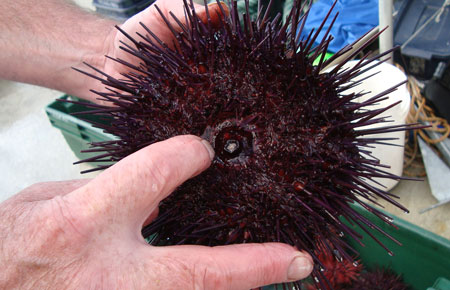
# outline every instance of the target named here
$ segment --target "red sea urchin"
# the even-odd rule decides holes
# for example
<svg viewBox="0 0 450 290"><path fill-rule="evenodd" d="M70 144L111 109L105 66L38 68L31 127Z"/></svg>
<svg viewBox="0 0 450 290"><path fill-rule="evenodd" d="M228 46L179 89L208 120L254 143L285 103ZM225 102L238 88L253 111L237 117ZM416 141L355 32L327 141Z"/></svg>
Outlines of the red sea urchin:
<svg viewBox="0 0 450 290"><path fill-rule="evenodd" d="M402 275L397 274L390 269L386 268L378 267L371 271L364 272L360 275L356 281L354 281L350 287L344 287L343 290L359 290L363 289L380 290L409 290L411 289L410 285L406 284L403 280Z"/></svg>
<svg viewBox="0 0 450 290"><path fill-rule="evenodd" d="M321 262L324 267L323 274L326 278L331 287L325 286L324 290L332 289L339 290L344 289L348 286L352 285L361 275L362 269L363 271L363 266L360 261L355 256L354 261L345 260L341 259L337 259L334 253L324 246L317 245L318 250L316 254L318 258ZM306 290L313 290L317 288L312 284L306 284ZM360 288L363 289L369 289L367 288Z"/></svg>
<svg viewBox="0 0 450 290"><path fill-rule="evenodd" d="M349 55L335 68L326 73L321 70L333 61L351 50L351 46L345 47L330 60L325 61L323 56L332 38L327 31L318 46L314 46L322 26L305 39L299 36L308 14L301 15L304 6L296 0L284 25L277 16L273 21L268 18L270 8L260 10L255 20L247 13L239 16L236 1L231 1L229 16L218 1L224 16L218 25L213 26L210 20L202 22L196 14L192 1L185 1L186 26L176 19L177 27L160 14L176 38L174 49L168 46L143 25L148 34L134 38L122 31L136 46L123 45L122 49L140 59L139 66L116 59L131 70L121 79L116 79L91 67L105 76L104 80L88 73L108 86L108 92L96 92L104 100L111 102L115 107L91 105L95 110L89 113L112 117L111 124L97 126L118 137L116 141L93 143L91 152L104 152L98 156L83 161L117 161L150 144L181 134L194 134L207 139L214 147L216 156L210 168L199 176L185 183L160 204L160 216L142 230L144 237L155 235L151 243L218 245L255 242L285 242L310 253L317 263L312 275L323 289L328 282L322 271L324 267L316 255L318 240L338 257L353 262L352 257L345 252L350 248L341 237L345 234L359 241L362 237L340 221L341 217L361 227L370 235L369 228L384 232L349 206L357 202L390 225L390 218L359 199L383 198L406 210L393 199L390 193L377 189L367 182L374 177L399 178L381 170L383 166L370 155L370 145L386 142L386 138L373 138L372 134L405 130L412 126L387 126L370 129L363 126L387 121L377 116L386 109L368 110L368 106L386 99L392 88L362 103L354 101L362 94L346 94L345 89L358 85L350 81L380 63L366 56L350 69L342 70L342 66L378 37L372 37L368 43ZM313 65L313 60L320 57L319 65ZM294 287L300 288L300 281Z"/></svg>

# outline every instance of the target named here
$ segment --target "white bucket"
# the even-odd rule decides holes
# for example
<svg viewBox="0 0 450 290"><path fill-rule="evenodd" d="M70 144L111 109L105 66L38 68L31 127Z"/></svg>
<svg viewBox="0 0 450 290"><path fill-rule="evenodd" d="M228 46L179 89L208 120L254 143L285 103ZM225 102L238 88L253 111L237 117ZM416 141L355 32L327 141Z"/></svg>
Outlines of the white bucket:
<svg viewBox="0 0 450 290"><path fill-rule="evenodd" d="M407 80L406 75L396 67L387 63L383 63L352 80L357 81L379 71L379 73L365 80L359 85L353 88L346 90L343 94L356 93L362 91L371 93L359 98L356 101L362 102L394 86ZM377 144L373 145L376 148L369 148L373 156L379 159L381 164L390 166L390 168L379 168L385 171L401 177L403 170L404 146L405 132L401 131L374 135L372 137L380 137L397 138L397 140L385 142L403 146L401 147ZM375 118L392 116L386 120L394 122L380 124L375 124L359 128L363 129L405 124L410 105L410 96L405 84L397 87L397 90L389 94L388 99L366 108L372 110L386 107L396 102L401 101L401 103L381 114ZM369 183L382 190L391 190L399 181L385 178L373 178L386 187L383 187L375 183ZM351 61L343 68L351 68L358 62L356 61ZM365 136L370 137L370 135Z"/></svg>

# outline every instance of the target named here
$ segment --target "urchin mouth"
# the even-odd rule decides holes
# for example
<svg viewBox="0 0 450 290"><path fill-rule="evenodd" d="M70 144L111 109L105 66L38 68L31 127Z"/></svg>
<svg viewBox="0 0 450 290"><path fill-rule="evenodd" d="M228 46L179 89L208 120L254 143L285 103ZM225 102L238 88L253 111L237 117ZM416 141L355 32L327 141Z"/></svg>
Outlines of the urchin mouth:
<svg viewBox="0 0 450 290"><path fill-rule="evenodd" d="M244 161L252 155L254 151L253 148L253 139L254 137L252 133L245 130L236 126L224 128L219 131L217 135L214 139L213 146L216 150L216 154L223 162L234 163L238 162L240 163Z"/></svg>
<svg viewBox="0 0 450 290"><path fill-rule="evenodd" d="M248 160L254 155L256 134L248 125L236 120L227 120L213 127L208 126L204 132L202 137L211 143L216 153L216 159L219 164L228 165L230 166L243 165L247 164Z"/></svg>

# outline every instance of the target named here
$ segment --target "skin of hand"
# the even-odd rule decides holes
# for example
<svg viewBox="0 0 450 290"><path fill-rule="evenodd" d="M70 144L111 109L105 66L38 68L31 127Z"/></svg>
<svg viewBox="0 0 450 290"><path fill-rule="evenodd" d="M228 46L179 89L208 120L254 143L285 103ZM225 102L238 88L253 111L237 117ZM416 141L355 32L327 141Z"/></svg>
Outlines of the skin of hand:
<svg viewBox="0 0 450 290"><path fill-rule="evenodd" d="M85 62L114 77L119 77L121 72L128 70L124 66L106 58L105 55L125 60L137 65L137 60L120 49L121 41L131 45L131 42L113 26L117 25L133 37L137 37L136 32L148 35L139 23L142 22L169 46L173 46L173 35L156 8L158 6L163 15L177 28L177 24L169 13L171 12L184 23L184 4L182 0L159 0L149 7L120 25L116 22L85 11L65 0L3 0L0 9L0 47L3 51L0 55L0 78L34 84L62 91L66 93L92 101L102 103L97 100L98 96L88 90L105 91L104 85L98 81L73 70L73 67L92 73L99 77L104 77L83 64ZM221 11L216 3L208 6L212 22L218 23ZM207 19L206 9L204 5L195 4L196 12L206 24ZM229 13L224 3L224 12Z"/></svg>
<svg viewBox="0 0 450 290"><path fill-rule="evenodd" d="M214 152L208 143L198 137L186 135L176 137L149 146L131 155L102 173L96 179L36 184L24 190L0 205L0 289L248 289L274 283L304 279L312 270L312 258L288 245L279 243L247 244L212 247L186 245L158 247L148 245L141 235L141 228L157 216L159 202L166 197L178 186L186 180L199 174L210 165Z"/></svg>
<svg viewBox="0 0 450 290"><path fill-rule="evenodd" d="M178 33L182 30L171 14L173 14L182 23L186 25L184 4L183 0L159 0L147 9L127 20L124 24L120 25L120 28L139 41L143 40L135 33L138 32L143 35L148 35L145 29L141 26L140 22L144 23L156 36L170 48L174 48L174 42L175 36L168 26L161 14L168 20L170 24ZM122 41L134 48L133 43L118 30L114 29L108 39L112 40L108 49L107 55L127 61L133 64L137 64L138 59L118 47L123 46ZM210 4L206 7L202 5L194 3L194 8L198 16L204 23L208 23L208 13L213 27L219 24L219 19L222 15L222 9L226 14L230 13L225 3L221 2L221 10L217 3ZM110 75L119 77L121 72L126 72L131 69L111 60L106 60L103 71ZM157 43L155 39L149 36L151 40Z"/></svg>

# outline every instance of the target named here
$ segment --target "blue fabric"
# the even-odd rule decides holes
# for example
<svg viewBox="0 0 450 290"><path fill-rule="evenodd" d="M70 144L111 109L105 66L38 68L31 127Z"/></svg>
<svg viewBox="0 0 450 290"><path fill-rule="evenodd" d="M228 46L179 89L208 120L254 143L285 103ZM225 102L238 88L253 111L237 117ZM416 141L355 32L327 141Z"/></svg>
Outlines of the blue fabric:
<svg viewBox="0 0 450 290"><path fill-rule="evenodd" d="M317 45L322 39L336 13L339 11L339 15L330 32L334 39L330 44L328 50L332 52L337 52L346 45L352 43L371 29L378 25L378 0L339 0L324 27L316 40ZM311 6L310 12L304 28L302 34L306 38L312 29L317 29L320 25L334 2L334 0L320 0Z"/></svg>

